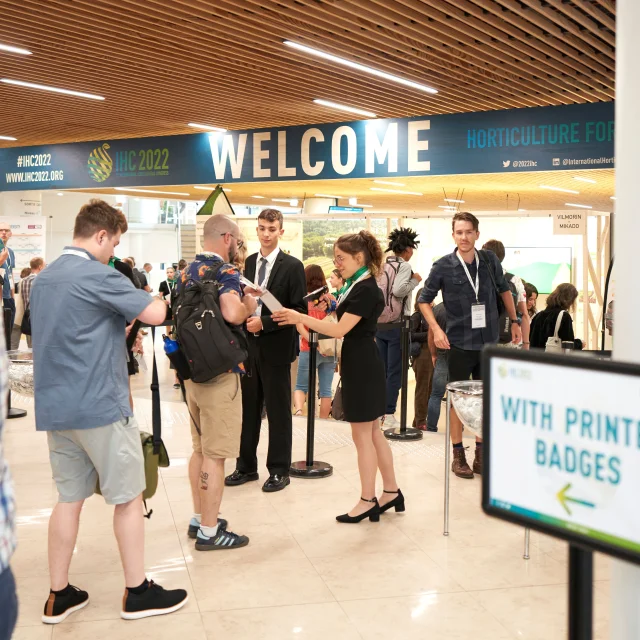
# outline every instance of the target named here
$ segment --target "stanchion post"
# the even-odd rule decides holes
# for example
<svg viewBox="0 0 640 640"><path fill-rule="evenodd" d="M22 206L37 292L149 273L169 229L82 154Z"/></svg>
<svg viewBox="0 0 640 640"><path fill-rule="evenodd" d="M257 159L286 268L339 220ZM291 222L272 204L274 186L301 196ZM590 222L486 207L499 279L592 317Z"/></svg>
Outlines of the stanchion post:
<svg viewBox="0 0 640 640"><path fill-rule="evenodd" d="M523 559L528 560L530 559L530 530L527 526L527 528L525 528L524 545L524 550Z"/></svg>
<svg viewBox="0 0 640 640"><path fill-rule="evenodd" d="M593 634L593 553L570 543L569 550L569 632L568 636L569 640L592 640Z"/></svg>
<svg viewBox="0 0 640 640"><path fill-rule="evenodd" d="M3 315L5 334L6 351L11 351L11 319L12 313L11 309L5 308L3 310ZM7 419L12 419L25 417L27 415L27 411L23 409L17 408L11 406L11 391L9 388L7 402Z"/></svg>
<svg viewBox="0 0 640 640"><path fill-rule="evenodd" d="M445 451L444 489L444 527L443 536L449 536L449 515L450 481L450 461L451 455L450 432L451 391L447 390L446 415Z"/></svg>
<svg viewBox="0 0 640 640"><path fill-rule="evenodd" d="M307 421L307 430L306 459L303 461L293 462L290 469L290 475L294 477L305 478L320 478L332 476L333 468L329 463L314 460L315 415L316 403L316 387L317 377L316 373L317 357L317 349L319 336L317 332L309 329L309 367L308 382L307 405L308 410Z"/></svg>
<svg viewBox="0 0 640 640"><path fill-rule="evenodd" d="M419 440L423 438L423 432L419 429L407 426L408 383L408 378L410 342L410 316L403 316L402 320L401 339L401 347L402 351L401 356L402 367L401 388L401 412L400 427L387 429L384 433L386 438L392 440L399 440L406 441Z"/></svg>

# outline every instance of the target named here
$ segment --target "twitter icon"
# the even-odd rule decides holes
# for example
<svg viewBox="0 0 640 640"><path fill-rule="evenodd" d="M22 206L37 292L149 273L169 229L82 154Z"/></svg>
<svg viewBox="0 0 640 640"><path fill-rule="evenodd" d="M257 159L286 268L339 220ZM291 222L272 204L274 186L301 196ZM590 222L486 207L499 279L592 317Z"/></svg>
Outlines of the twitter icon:
<svg viewBox="0 0 640 640"><path fill-rule="evenodd" d="M506 168L510 166L511 162L510 160L505 160L507 161L503 161L503 167Z"/></svg>

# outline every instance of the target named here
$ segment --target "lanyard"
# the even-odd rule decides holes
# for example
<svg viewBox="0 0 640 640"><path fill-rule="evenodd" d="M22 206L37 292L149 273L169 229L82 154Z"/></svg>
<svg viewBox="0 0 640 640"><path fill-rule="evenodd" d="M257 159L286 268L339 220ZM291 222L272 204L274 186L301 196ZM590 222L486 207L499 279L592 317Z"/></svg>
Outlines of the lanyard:
<svg viewBox="0 0 640 640"><path fill-rule="evenodd" d="M63 250L62 255L74 255L78 257L80 257L87 260L91 260L91 258L85 253L81 251L72 249L67 249Z"/></svg>
<svg viewBox="0 0 640 640"><path fill-rule="evenodd" d="M470 274L467 265L464 260L458 252L457 256L461 263L463 267L469 281L474 291L476 298L476 302L479 302L479 260L477 251L474 251L475 255L476 269L476 273L475 286Z"/></svg>
<svg viewBox="0 0 640 640"><path fill-rule="evenodd" d="M370 276L368 269L367 271L360 276L346 291L339 296L337 303L339 306L346 298L356 284Z"/></svg>

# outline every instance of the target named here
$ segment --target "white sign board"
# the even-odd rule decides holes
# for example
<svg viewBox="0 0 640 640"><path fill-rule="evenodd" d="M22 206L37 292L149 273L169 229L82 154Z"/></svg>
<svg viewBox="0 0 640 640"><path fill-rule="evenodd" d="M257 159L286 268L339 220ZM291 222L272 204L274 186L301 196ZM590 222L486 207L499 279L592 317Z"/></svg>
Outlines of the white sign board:
<svg viewBox="0 0 640 640"><path fill-rule="evenodd" d="M587 214L579 211L563 211L561 212L554 212L554 222L553 231L554 235L584 235L587 231Z"/></svg>
<svg viewBox="0 0 640 640"><path fill-rule="evenodd" d="M14 251L16 259L16 264L14 278L18 275L21 269L28 267L31 259L35 257L45 258L45 254L47 233L47 218L43 216L30 215L28 216L2 216L1 218L4 223L8 223L12 232L12 236L7 245Z"/></svg>
<svg viewBox="0 0 640 640"><path fill-rule="evenodd" d="M482 502L486 510L494 515L505 513L530 521L533 526L570 540L577 538L602 550L630 556L640 562L640 373L620 373L614 364L593 362L588 356L555 356L556 360L581 361L585 365L571 366L549 364L549 357L495 357L490 360L489 384L485 389L485 422L489 418L489 475Z"/></svg>

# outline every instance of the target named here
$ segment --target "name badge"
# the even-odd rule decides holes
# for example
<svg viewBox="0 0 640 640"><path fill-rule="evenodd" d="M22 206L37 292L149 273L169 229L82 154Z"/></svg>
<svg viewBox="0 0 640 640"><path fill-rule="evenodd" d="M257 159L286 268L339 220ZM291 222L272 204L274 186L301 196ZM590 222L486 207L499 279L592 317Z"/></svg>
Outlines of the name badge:
<svg viewBox="0 0 640 640"><path fill-rule="evenodd" d="M485 304L482 304L473 304L471 312L472 320L472 329L481 329L486 328L486 308Z"/></svg>

